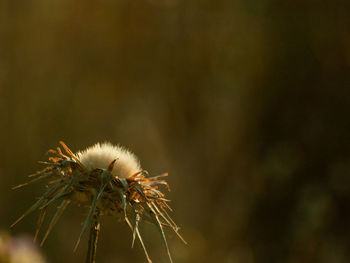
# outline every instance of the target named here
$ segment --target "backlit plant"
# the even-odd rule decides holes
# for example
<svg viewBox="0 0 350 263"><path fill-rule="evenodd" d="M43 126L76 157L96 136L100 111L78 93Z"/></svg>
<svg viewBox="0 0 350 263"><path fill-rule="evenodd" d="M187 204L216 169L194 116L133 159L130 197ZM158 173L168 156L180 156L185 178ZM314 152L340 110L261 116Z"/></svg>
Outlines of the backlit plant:
<svg viewBox="0 0 350 263"><path fill-rule="evenodd" d="M48 207L57 201L61 202L56 211L41 242L42 246L52 229L68 205L75 204L87 207L89 211L74 249L76 250L83 235L88 227L90 231L87 258L86 262L95 262L97 241L100 228L100 217L104 215L112 215L126 222L132 231L132 247L137 236L145 253L148 262L151 262L139 231L139 223L144 220L155 224L160 233L171 263L172 261L163 227L170 227L184 243L185 242L178 232L179 228L167 213L171 209L165 196L158 188L159 184L170 188L164 179L167 175L166 173L155 177L148 177L148 173L142 169L136 156L124 148L107 143L97 144L83 151L74 154L64 143L60 142L64 152L58 146L56 150L48 150L52 155L47 162L42 162L47 167L30 176L33 180L13 188L16 189L40 180L47 180L47 190L23 215L12 224L12 227L30 213L36 210L40 211L39 217L34 239L36 240Z"/></svg>

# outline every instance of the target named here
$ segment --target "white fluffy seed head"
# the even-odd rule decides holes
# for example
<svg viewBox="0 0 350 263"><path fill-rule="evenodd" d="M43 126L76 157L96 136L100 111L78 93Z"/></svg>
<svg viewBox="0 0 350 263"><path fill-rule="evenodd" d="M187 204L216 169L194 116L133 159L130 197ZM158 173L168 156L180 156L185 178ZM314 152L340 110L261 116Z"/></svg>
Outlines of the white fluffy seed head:
<svg viewBox="0 0 350 263"><path fill-rule="evenodd" d="M113 145L110 143L106 142L104 143L98 143L80 152L76 153L76 155L80 162L90 171L97 168L107 169L109 165L112 161L116 159L112 172L111 171L112 175L118 177L125 178L142 170L138 159L133 153L122 147Z"/></svg>

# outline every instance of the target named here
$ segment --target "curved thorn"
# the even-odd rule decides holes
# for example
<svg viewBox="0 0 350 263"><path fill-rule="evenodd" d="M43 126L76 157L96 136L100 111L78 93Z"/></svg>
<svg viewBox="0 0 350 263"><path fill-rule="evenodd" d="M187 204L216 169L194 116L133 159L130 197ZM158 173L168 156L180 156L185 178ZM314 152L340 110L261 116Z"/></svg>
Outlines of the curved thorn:
<svg viewBox="0 0 350 263"><path fill-rule="evenodd" d="M109 165L107 169L108 172L111 172L113 170L115 162L118 160L116 159L114 159Z"/></svg>

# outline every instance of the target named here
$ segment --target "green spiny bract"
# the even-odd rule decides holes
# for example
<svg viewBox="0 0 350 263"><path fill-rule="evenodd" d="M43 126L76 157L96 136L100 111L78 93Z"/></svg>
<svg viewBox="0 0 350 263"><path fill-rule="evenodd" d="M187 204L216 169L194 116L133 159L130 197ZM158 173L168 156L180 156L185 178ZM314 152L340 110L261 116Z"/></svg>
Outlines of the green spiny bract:
<svg viewBox="0 0 350 263"><path fill-rule="evenodd" d="M88 227L92 228L102 215L112 215L127 223L132 231L132 247L137 236L144 250L148 262L151 262L140 234L138 226L141 220L145 220L155 224L160 232L171 263L172 261L163 228L164 226L169 227L185 242L178 232L179 228L168 214L167 210L171 210L163 193L158 189L158 185L164 185L169 189L168 183L163 179L168 174L152 177L147 177L147 172L141 169L138 161L135 155L121 147L106 143L101 145L97 144L75 155L63 142L59 142L65 151L64 154L58 146L56 150L48 150L53 156L46 162L42 162L47 167L30 176L33 180L13 188L16 189L40 180L47 180L47 190L20 218L13 223L11 227L15 225L30 213L36 210L40 211L39 217L34 239L36 240L41 226L46 214L47 207L57 201L61 202L56 211L41 242L42 246L48 235L68 205L72 203L88 207L89 211L74 250L78 247L81 238Z"/></svg>

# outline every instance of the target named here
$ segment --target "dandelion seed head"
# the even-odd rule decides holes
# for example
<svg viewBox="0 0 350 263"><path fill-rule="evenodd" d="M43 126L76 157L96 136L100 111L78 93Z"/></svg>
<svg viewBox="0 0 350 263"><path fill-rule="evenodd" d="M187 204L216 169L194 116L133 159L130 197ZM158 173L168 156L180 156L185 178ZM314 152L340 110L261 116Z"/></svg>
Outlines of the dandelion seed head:
<svg viewBox="0 0 350 263"><path fill-rule="evenodd" d="M89 170L93 170L97 168L103 169L107 169L108 165L114 160L116 160L113 169L111 173L114 177L125 178L142 170L141 169L140 162L134 154L128 150L120 146L115 146L110 143L106 142L104 143L98 143L84 150L77 153L76 155L80 162Z"/></svg>

